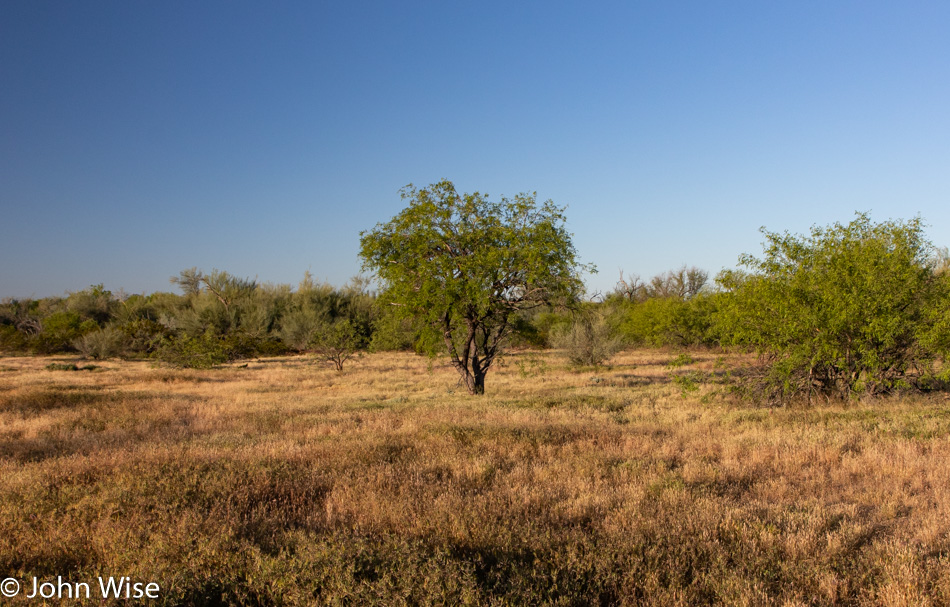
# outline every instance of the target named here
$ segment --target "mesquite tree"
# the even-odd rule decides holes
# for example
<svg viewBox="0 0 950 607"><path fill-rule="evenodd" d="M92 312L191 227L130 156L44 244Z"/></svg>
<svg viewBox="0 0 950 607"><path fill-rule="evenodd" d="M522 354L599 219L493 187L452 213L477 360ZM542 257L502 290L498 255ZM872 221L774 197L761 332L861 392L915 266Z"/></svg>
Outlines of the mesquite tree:
<svg viewBox="0 0 950 607"><path fill-rule="evenodd" d="M365 269L375 272L383 288L382 301L396 307L401 314L423 319L433 343L441 343L471 394L484 394L485 375L498 356L517 312L534 307L575 302L583 287L576 252L564 224L563 210L549 201L537 205L536 194L523 194L492 203L484 193L458 194L452 182L444 180L419 190L410 185L400 192L410 205L388 222L361 233L361 253Z"/></svg>
<svg viewBox="0 0 950 607"><path fill-rule="evenodd" d="M725 291L718 316L725 339L751 346L772 357L771 373L784 395L816 392L847 397L856 393L883 394L915 380L936 356L939 338L930 328L935 311L945 309L945 285L934 272L933 247L925 237L922 220L872 222L868 214L858 214L852 223L813 228L807 236L764 231L765 249L762 259L745 254L739 259L748 272L724 271L718 279Z"/></svg>

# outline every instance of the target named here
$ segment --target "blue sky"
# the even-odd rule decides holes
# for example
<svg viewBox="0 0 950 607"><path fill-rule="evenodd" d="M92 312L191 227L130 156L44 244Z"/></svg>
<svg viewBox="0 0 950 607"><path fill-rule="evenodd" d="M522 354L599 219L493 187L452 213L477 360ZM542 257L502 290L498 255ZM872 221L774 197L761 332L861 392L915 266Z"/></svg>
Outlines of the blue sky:
<svg viewBox="0 0 950 607"><path fill-rule="evenodd" d="M950 4L943 2L322 2L13 2L0 5L0 297L55 296L99 283L131 293L173 289L167 279L185 268L218 269L267 282L297 284L305 271L339 286L359 271L358 234L399 213L401 186L451 179L461 191L484 191L495 197L529 191L568 207L568 227L583 261L599 267L588 283L590 291L610 291L621 270L646 277L687 263L715 272L734 265L740 252L761 252L759 227L803 233L812 225L849 221L856 210L870 211L874 220L923 216L936 246L950 245Z"/></svg>

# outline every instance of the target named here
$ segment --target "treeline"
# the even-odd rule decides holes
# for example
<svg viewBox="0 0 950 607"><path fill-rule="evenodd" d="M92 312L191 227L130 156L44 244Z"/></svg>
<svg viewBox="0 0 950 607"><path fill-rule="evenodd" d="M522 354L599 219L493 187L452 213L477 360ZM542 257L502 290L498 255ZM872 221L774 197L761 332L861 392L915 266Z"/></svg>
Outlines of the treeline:
<svg viewBox="0 0 950 607"><path fill-rule="evenodd" d="M307 274L297 286L262 283L215 270L207 274L192 267L171 280L182 293L161 292L145 295L114 294L98 284L63 297L35 299L8 299L0 304L0 351L39 354L76 353L94 359L117 357L153 357L184 366L204 366L256 356L308 352L331 356L336 351L427 350L417 326L386 312L365 280L356 278L341 288L317 283ZM685 268L655 277L651 282L624 281L602 302L580 303L571 310L538 309L524 314L516 324L511 339L516 346L542 348L560 345L569 327L592 310L604 318L611 336L622 346L713 345L718 341L711 330L716 292L709 289L707 272L694 268ZM687 289L680 286L685 276L689 283Z"/></svg>
<svg viewBox="0 0 950 607"><path fill-rule="evenodd" d="M22 300L7 299L0 306L0 350L19 353L53 354L74 352L93 359L116 357L150 357L185 367L204 367L248 357L314 351L332 357L369 347L374 341L377 318L375 299L365 283L355 279L341 289L317 283L307 274L298 286L263 284L216 270L206 274L193 267L172 279L182 293L159 292L148 295L116 295L99 285L62 297Z"/></svg>
<svg viewBox="0 0 950 607"><path fill-rule="evenodd" d="M539 308L520 313L509 342L518 347L561 347L577 364L598 365L623 347L733 347L758 352L766 363L755 389L777 399L803 393L847 396L858 393L880 394L904 387L924 389L943 388L950 376L946 361L950 352L950 278L947 249L936 250L924 236L921 220L874 223L864 214L849 223L814 229L806 236L767 232L763 258L743 255L739 269L721 272L713 281L705 270L685 266L645 280L622 274L614 291L597 301L581 302L566 310ZM185 367L205 367L247 357L309 352L335 364L338 369L359 351L411 349L430 353L441 345L424 343L426 332L382 305L365 280L357 279L340 288L314 282L308 273L298 286L263 284L215 270L207 274L192 267L171 280L181 292L126 296L113 294L99 285L62 297L4 301L0 306L0 351L45 354L74 352L90 358L149 357Z"/></svg>

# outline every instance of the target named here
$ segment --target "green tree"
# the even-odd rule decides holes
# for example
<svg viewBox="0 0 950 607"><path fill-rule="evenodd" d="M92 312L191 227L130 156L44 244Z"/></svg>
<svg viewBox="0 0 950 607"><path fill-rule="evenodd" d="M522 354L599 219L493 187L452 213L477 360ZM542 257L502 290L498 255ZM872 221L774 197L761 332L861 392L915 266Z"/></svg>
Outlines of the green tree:
<svg viewBox="0 0 950 607"><path fill-rule="evenodd" d="M352 322L348 319L339 319L332 323L323 326L316 330L315 335L312 340L313 350L317 357L332 363L338 372L342 372L344 363L358 354L360 349L366 346L366 340L360 335Z"/></svg>
<svg viewBox="0 0 950 607"><path fill-rule="evenodd" d="M78 313L83 320L93 319L99 326L105 326L113 317L117 309L121 305L111 292L105 289L103 284L97 284L78 292L70 293L65 302L68 311Z"/></svg>
<svg viewBox="0 0 950 607"><path fill-rule="evenodd" d="M734 343L750 345L772 358L772 379L778 383L783 395L810 392L847 396L859 392L875 394L889 391L908 382L908 371L919 368L933 359L933 353L921 343L934 307L942 298L942 286L934 272L933 248L924 235L922 220L872 222L867 214L859 214L851 223L812 228L810 236L763 231L766 241L763 259L744 254L739 261L748 271L726 271L717 280L726 290L720 302L719 318L723 335Z"/></svg>
<svg viewBox="0 0 950 607"><path fill-rule="evenodd" d="M499 355L517 312L544 304L574 302L582 289L575 248L564 226L563 210L549 201L537 205L536 194L523 194L492 203L484 193L458 194L452 182L444 180L419 190L409 185L400 192L410 205L388 222L361 234L361 253L365 269L374 271L383 286L382 302L394 305L402 314L423 319L431 344L441 343L471 394L483 394L486 373Z"/></svg>

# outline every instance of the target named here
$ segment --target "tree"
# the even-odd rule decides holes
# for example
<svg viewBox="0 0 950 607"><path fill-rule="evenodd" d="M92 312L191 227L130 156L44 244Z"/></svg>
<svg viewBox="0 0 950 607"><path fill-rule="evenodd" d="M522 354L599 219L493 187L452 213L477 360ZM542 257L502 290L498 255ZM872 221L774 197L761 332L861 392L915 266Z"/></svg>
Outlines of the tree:
<svg viewBox="0 0 950 607"><path fill-rule="evenodd" d="M271 299L255 280L237 277L226 272L215 269L208 275L194 267L180 272L179 276L170 278L170 282L179 286L185 297L183 308L176 311L175 326L194 336L209 331L222 335L229 335L241 331L251 334L259 334L262 328L270 328L276 315L274 310L268 310L265 299Z"/></svg>
<svg viewBox="0 0 950 607"><path fill-rule="evenodd" d="M718 279L727 292L723 294L720 319L724 333L735 343L750 345L772 357L772 379L777 381L783 395L814 392L847 396L860 392L873 394L887 392L908 382L908 371L922 367L934 357L922 341L932 309L942 300L942 287L934 272L932 245L926 240L921 219L873 223L867 214L859 214L851 223L812 228L809 237L763 231L767 242L762 260L746 254L739 259L748 272L725 271Z"/></svg>
<svg viewBox="0 0 950 607"><path fill-rule="evenodd" d="M688 300L700 294L703 290L708 280L708 272L694 266L688 268L684 265L677 270L673 270L654 276L649 283L644 283L636 273L625 278L622 269L614 292L608 295L608 299L617 299L633 302L642 302L652 298L677 298L683 300Z"/></svg>
<svg viewBox="0 0 950 607"><path fill-rule="evenodd" d="M357 331L353 323L348 319L343 318L325 325L316 330L315 335L312 340L313 350L318 357L333 364L337 372L342 372L344 363L358 354L360 349L366 345L366 341Z"/></svg>
<svg viewBox="0 0 950 607"><path fill-rule="evenodd" d="M383 286L382 301L397 307L401 314L423 319L430 342L441 343L471 394L484 394L485 375L501 351L517 312L542 305L574 302L582 289L576 252L565 226L563 210L549 201L537 205L536 194L523 194L492 203L484 193L458 194L452 182L444 180L419 190L410 185L400 192L410 205L388 222L361 234L361 255L366 270L374 271Z"/></svg>
<svg viewBox="0 0 950 607"><path fill-rule="evenodd" d="M649 297L658 297L662 298L671 297L686 300L698 295L704 287L708 279L708 272L694 266L689 268L684 265L680 269L655 276L646 288Z"/></svg>

